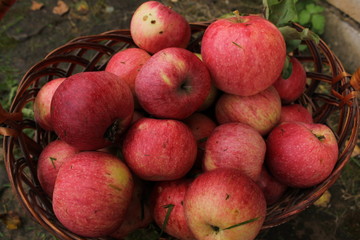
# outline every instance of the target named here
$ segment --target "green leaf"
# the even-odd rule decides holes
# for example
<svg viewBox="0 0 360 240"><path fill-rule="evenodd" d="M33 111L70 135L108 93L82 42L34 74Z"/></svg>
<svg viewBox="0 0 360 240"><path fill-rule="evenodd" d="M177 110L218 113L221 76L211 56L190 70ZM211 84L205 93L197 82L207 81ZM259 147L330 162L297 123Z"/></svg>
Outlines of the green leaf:
<svg viewBox="0 0 360 240"><path fill-rule="evenodd" d="M309 28L305 28L301 31L297 31L295 28L288 26L282 26L284 27L280 27L279 29L284 37L285 40L311 40L318 44L320 40L320 37L316 34L308 29Z"/></svg>
<svg viewBox="0 0 360 240"><path fill-rule="evenodd" d="M172 211L175 205L173 204L169 204L162 207L167 208L167 210L163 224L162 224L160 236L162 235L165 230L168 223L169 218Z"/></svg>
<svg viewBox="0 0 360 240"><path fill-rule="evenodd" d="M294 39L290 40L286 40L286 49L287 53L293 52L296 49L298 49L301 43L301 40L297 39Z"/></svg>
<svg viewBox="0 0 360 240"><path fill-rule="evenodd" d="M258 220L260 217L257 217L252 219L236 224L231 226L223 229L223 230L227 230L237 227L247 224L251 223Z"/></svg>
<svg viewBox="0 0 360 240"><path fill-rule="evenodd" d="M294 0L264 0L263 2L265 9L266 12L265 17L270 21L277 26L283 26L287 24L297 18L297 13Z"/></svg>
<svg viewBox="0 0 360 240"><path fill-rule="evenodd" d="M311 19L312 27L319 35L323 34L325 27L325 16L324 16L320 14L314 14Z"/></svg>
<svg viewBox="0 0 360 240"><path fill-rule="evenodd" d="M311 16L311 15L308 11L304 9L305 10L301 10L299 13L297 21L298 22L302 25L304 25L310 22Z"/></svg>
<svg viewBox="0 0 360 240"><path fill-rule="evenodd" d="M282 78L285 79L289 78L291 76L293 67L290 61L290 57L288 56L287 55L282 72Z"/></svg>

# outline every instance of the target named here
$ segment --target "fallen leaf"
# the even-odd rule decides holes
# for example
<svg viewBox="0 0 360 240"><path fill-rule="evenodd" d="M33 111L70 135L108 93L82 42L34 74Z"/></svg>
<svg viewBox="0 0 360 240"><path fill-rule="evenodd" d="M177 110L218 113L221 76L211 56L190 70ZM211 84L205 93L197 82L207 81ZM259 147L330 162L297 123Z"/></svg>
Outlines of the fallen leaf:
<svg viewBox="0 0 360 240"><path fill-rule="evenodd" d="M314 205L318 207L324 207L324 208L329 206L331 199L331 194L327 189L323 194L318 200L314 202Z"/></svg>
<svg viewBox="0 0 360 240"><path fill-rule="evenodd" d="M60 1L57 2L57 6L54 7L52 12L57 15L63 16L61 15L63 15L69 11L69 7L68 6L65 2L60 0Z"/></svg>
<svg viewBox="0 0 360 240"><path fill-rule="evenodd" d="M32 6L31 4L30 10L35 11L39 10L45 5L42 3L40 3L36 1L32 1Z"/></svg>
<svg viewBox="0 0 360 240"><path fill-rule="evenodd" d="M2 214L0 214L0 218L4 223L5 224L7 229L12 230L18 229L21 223L21 222L20 218L18 214L12 211L9 211L9 212Z"/></svg>

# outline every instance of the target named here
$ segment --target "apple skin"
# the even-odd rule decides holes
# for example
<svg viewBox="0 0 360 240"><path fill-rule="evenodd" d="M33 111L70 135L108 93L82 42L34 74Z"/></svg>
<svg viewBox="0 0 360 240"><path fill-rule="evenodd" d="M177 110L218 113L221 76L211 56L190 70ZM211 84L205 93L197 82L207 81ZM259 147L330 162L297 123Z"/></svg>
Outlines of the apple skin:
<svg viewBox="0 0 360 240"><path fill-rule="evenodd" d="M65 79L66 78L58 78L50 81L44 84L39 91L35 99L33 109L34 107L34 118L36 123L42 128L48 131L53 131L53 126L52 128L50 109L52 97L53 97L54 93L58 87Z"/></svg>
<svg viewBox="0 0 360 240"><path fill-rule="evenodd" d="M258 234L263 224L266 213L266 201L262 191L257 184L239 170L230 168L219 168L199 175L191 184L185 194L184 205L185 214L189 228L190 228L196 239L216 240L220 239L235 240L241 239L244 240L253 240ZM251 222L229 229L225 229L230 227L251 220Z"/></svg>
<svg viewBox="0 0 360 240"><path fill-rule="evenodd" d="M139 105L136 98L135 91L135 80L138 73L140 69L146 61L150 59L150 54L144 50L139 48L129 48L118 52L111 57L106 66L105 71L113 73L126 82L129 86L132 93L134 97L135 108L138 109Z"/></svg>
<svg viewBox="0 0 360 240"><path fill-rule="evenodd" d="M215 112L217 121L221 124L231 122L239 122L247 124L256 129L261 135L265 136L277 124L280 119L281 111L281 100L275 88L271 86L263 91L251 96L242 96L230 94L226 94L221 95L215 106Z"/></svg>
<svg viewBox="0 0 360 240"><path fill-rule="evenodd" d="M159 182L155 185L151 196L153 217L157 225L162 228L167 214L169 210L168 206L173 205L166 225L163 231L177 239L186 240L193 240L195 239L192 233L187 224L183 205L184 201L185 194L189 186L193 179L188 179L182 178L182 179L171 181L167 181Z"/></svg>
<svg viewBox="0 0 360 240"><path fill-rule="evenodd" d="M147 1L139 6L133 14L130 24L130 30L132 38L137 46L151 53L155 53L165 48L174 47L186 48L190 40L191 32L190 26L186 19L183 16L172 9L157 1Z"/></svg>
<svg viewBox="0 0 360 240"><path fill-rule="evenodd" d="M126 165L118 158L108 153L92 151L86 151L73 155L70 160L63 164L59 170L55 185L53 196L53 210L58 220L69 230L79 235L86 237L99 237L111 234L121 225L123 221L132 196L134 185L132 174Z"/></svg>
<svg viewBox="0 0 360 240"><path fill-rule="evenodd" d="M72 145L80 150L95 150L106 147L117 141L130 124L132 120L134 109L134 105L133 96L129 87L126 82L118 78L115 74L103 71L98 71L94 72L81 72L68 77L57 89L54 94L51 105L51 120L53 124L54 130L59 137L61 139Z"/></svg>
<svg viewBox="0 0 360 240"><path fill-rule="evenodd" d="M137 76L135 83L135 91L140 104L144 110L155 117L162 118L183 119L189 116L197 110L204 102L210 92L211 82L210 75L204 63L193 53L188 50L180 48L166 48L153 55L143 66Z"/></svg>
<svg viewBox="0 0 360 240"><path fill-rule="evenodd" d="M283 105L281 109L281 113L279 123L285 122L288 121L298 121L306 123L314 123L313 120L313 118L311 114L306 108L299 104L292 104L290 105Z"/></svg>
<svg viewBox="0 0 360 240"><path fill-rule="evenodd" d="M260 176L256 182L262 190L264 194L267 204L267 205L271 205L277 202L284 194L288 187L285 185L276 180L269 172L265 166L263 166Z"/></svg>
<svg viewBox="0 0 360 240"><path fill-rule="evenodd" d="M286 79L282 78L282 76L281 75L273 85L277 90L279 94L283 104L288 104L294 101L300 97L303 93L305 89L306 85L306 72L303 66L300 61L296 58L291 56L290 60L290 64L292 64L292 72L290 76Z"/></svg>
<svg viewBox="0 0 360 240"><path fill-rule="evenodd" d="M209 25L206 30L202 39L201 52L202 57L210 72L215 85L219 89L227 93L244 96L248 96L256 94L264 90L272 85L277 80L281 73L286 59L286 45L283 36L276 26L266 19L259 16L251 15L249 16L242 16L219 19Z"/></svg>
<svg viewBox="0 0 360 240"><path fill-rule="evenodd" d="M280 182L291 187L302 188L307 188L319 184L330 175L337 161L338 155L338 144L333 132L328 126L319 123L309 124L298 122L283 122L272 130L267 139L267 152L265 161L271 174Z"/></svg>
<svg viewBox="0 0 360 240"><path fill-rule="evenodd" d="M264 161L266 149L266 145L265 141L258 131L246 124L235 122L222 124L215 128L207 140L205 148L205 154L203 160L203 166L205 171L209 171L218 168L226 167L229 168L236 168L248 176L255 181L259 178Z"/></svg>
<svg viewBox="0 0 360 240"><path fill-rule="evenodd" d="M139 177L144 180L153 181L162 181L179 179L185 175L193 166L197 155L197 144L195 138L188 126L178 120L168 119L157 119L144 117L138 120L135 124L131 126L126 135L122 147L124 159L131 170Z"/></svg>
<svg viewBox="0 0 360 240"><path fill-rule="evenodd" d="M63 163L67 161L72 156L79 152L79 150L72 146L61 140L55 140L46 145L40 154L38 159L37 168L37 176L39 181L42 188L48 196L52 197L55 183L58 172Z"/></svg>

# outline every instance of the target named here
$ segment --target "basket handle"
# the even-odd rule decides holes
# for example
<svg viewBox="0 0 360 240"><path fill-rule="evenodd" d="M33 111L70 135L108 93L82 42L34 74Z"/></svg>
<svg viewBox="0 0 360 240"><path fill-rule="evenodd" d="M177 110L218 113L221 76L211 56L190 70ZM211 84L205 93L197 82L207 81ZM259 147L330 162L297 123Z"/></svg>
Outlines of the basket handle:
<svg viewBox="0 0 360 240"><path fill-rule="evenodd" d="M359 67L352 76L350 80L350 84L356 91L360 91L360 67Z"/></svg>
<svg viewBox="0 0 360 240"><path fill-rule="evenodd" d="M13 128L5 127L7 125L14 125L10 123L22 120L23 116L21 112L10 113L5 110L0 103L0 134L4 136L12 136L16 137L19 135L19 131Z"/></svg>

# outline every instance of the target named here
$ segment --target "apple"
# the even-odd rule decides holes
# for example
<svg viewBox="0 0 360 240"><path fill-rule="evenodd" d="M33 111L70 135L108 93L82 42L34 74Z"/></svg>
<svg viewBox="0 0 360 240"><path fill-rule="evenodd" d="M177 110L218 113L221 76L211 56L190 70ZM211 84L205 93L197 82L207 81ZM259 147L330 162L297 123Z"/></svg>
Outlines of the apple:
<svg viewBox="0 0 360 240"><path fill-rule="evenodd" d="M79 150L72 146L61 140L54 140L44 147L39 156L37 166L37 176L40 184L42 188L48 196L52 197L56 178L59 170L63 163L67 161L70 157L79 152Z"/></svg>
<svg viewBox="0 0 360 240"><path fill-rule="evenodd" d="M189 179L184 178L172 181L164 181L156 183L153 190L151 198L152 204L152 210L154 219L157 225L165 232L177 239L186 240L193 240L195 239L192 233L187 224L185 216L184 207L183 208L185 194L192 180L193 179ZM168 220L165 222L166 218Z"/></svg>
<svg viewBox="0 0 360 240"><path fill-rule="evenodd" d="M215 112L217 121L221 124L231 122L239 122L247 124L256 129L260 134L264 136L277 124L280 119L281 111L281 100L276 90L272 85L270 87L254 95L248 96L242 96L224 93L220 97L215 106Z"/></svg>
<svg viewBox="0 0 360 240"><path fill-rule="evenodd" d="M134 101L136 108L139 108L137 100L135 94L135 80L138 73L140 69L147 60L151 57L149 53L142 49L138 48L129 48L118 52L111 57L108 62L106 66L105 71L113 73L126 82L129 86L132 92L134 97Z"/></svg>
<svg viewBox="0 0 360 240"><path fill-rule="evenodd" d="M169 7L157 1L147 1L138 7L132 16L130 24L130 30L132 38L137 46L151 53L155 53L165 48L174 47L186 48L190 40L191 32L190 25L184 17Z"/></svg>
<svg viewBox="0 0 360 240"><path fill-rule="evenodd" d="M255 181L259 178L264 161L266 149L266 145L265 141L258 131L249 125L237 122L228 123L222 124L216 127L208 138L206 143L203 161L203 166L205 171L209 171L217 168L221 168L225 167L230 168L236 168L248 176Z"/></svg>
<svg viewBox="0 0 360 240"><path fill-rule="evenodd" d="M289 105L283 105L281 109L281 113L279 123L287 121L298 121L306 123L313 123L313 118L311 114L308 109L303 106L299 104L294 104L296 103Z"/></svg>
<svg viewBox="0 0 360 240"><path fill-rule="evenodd" d="M58 87L65 79L66 78L58 78L50 81L44 84L40 89L35 98L33 107L34 109L34 118L36 123L42 128L48 131L53 131L53 126L52 128L50 109L52 97L53 97L54 93Z"/></svg>
<svg viewBox="0 0 360 240"><path fill-rule="evenodd" d="M262 190L264 194L267 204L267 205L271 205L277 202L284 194L288 187L277 180L271 175L265 166L263 166L260 176L256 182Z"/></svg>
<svg viewBox="0 0 360 240"><path fill-rule="evenodd" d="M183 119L190 116L193 113L202 105L210 92L211 82L209 73L203 62L194 54L188 50L180 48L166 48L156 53L143 65L138 74L135 81L135 91L139 102L143 109L155 117L162 118Z"/></svg>
<svg viewBox="0 0 360 240"><path fill-rule="evenodd" d="M188 126L178 120L168 119L158 119L143 117L131 126L126 135L122 147L122 151L125 161L131 170L139 177L144 180L153 181L162 181L179 179L185 175L192 167L195 161L197 153L197 144L195 138Z"/></svg>
<svg viewBox="0 0 360 240"><path fill-rule="evenodd" d="M133 96L129 87L126 82L118 78L115 74L104 71L95 71L93 72L81 72L73 75L64 80L62 84L57 89L54 94L51 105L51 120L53 124L54 130L59 137L61 139L72 145L80 150L96 150L108 146L117 141L130 124L133 116L134 108Z"/></svg>
<svg viewBox="0 0 360 240"><path fill-rule="evenodd" d="M59 170L55 185L53 196L53 210L58 220L69 230L76 234L86 237L99 237L111 234L121 225L124 220L126 212L130 202L134 186L132 174L126 165L118 158L108 153L92 151L84 151L73 156L66 162L62 166Z"/></svg>
<svg viewBox="0 0 360 240"><path fill-rule="evenodd" d="M196 111L203 112L207 110L214 105L217 99L220 94L218 89L216 88L214 84L211 84L210 90L208 95L201 106Z"/></svg>
<svg viewBox="0 0 360 240"><path fill-rule="evenodd" d="M236 240L240 239L245 240L253 240L258 234L263 224L266 213L266 201L262 191L256 183L240 171L232 168L220 168L206 172L200 175L191 183L186 192L184 200L184 207L186 219L189 227L196 239L218 240L219 239Z"/></svg>
<svg viewBox="0 0 360 240"><path fill-rule="evenodd" d="M277 80L281 73L286 59L286 45L283 36L276 26L269 21L262 17L254 15L248 16L241 16L219 19L211 23L207 28L204 33L201 44L201 54L204 62L209 70L215 85L219 89L227 93L244 96L248 96L256 94L268 88Z"/></svg>
<svg viewBox="0 0 360 240"><path fill-rule="evenodd" d="M271 174L279 181L284 184L292 187L301 188L307 188L318 184L325 180L331 173L337 161L338 155L338 145L335 135L329 127L320 123L309 124L300 122L283 122L272 130L267 139L267 152L265 161Z"/></svg>
<svg viewBox="0 0 360 240"><path fill-rule="evenodd" d="M279 94L283 104L288 104L294 101L300 97L303 93L305 89L306 85L306 72L303 66L299 60L298 59L294 57L290 57L290 63L292 66L292 72L291 74L288 78L284 79L281 75L273 85L277 90Z"/></svg>

